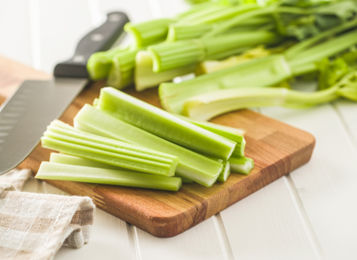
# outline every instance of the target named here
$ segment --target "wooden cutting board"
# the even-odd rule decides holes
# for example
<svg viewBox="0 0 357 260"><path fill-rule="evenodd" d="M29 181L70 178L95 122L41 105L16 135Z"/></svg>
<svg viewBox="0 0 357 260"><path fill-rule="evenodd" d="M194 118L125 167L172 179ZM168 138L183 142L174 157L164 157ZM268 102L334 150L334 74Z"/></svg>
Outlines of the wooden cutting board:
<svg viewBox="0 0 357 260"><path fill-rule="evenodd" d="M47 181L53 185L71 194L91 196L96 205L106 211L159 237L169 237L174 236L197 224L261 188L280 177L287 174L298 167L309 161L314 147L315 141L311 134L249 110L242 110L238 112L229 113L214 119L216 123L245 129L247 142L246 149L246 155L254 159L256 168L247 176L232 174L224 184L216 184L209 189L196 184L185 184L179 192L168 192L81 183L60 181ZM7 59L0 57L0 95L9 96L21 81L30 78L46 78L48 75ZM92 103L93 99L98 96L99 90L105 83L97 82L87 86L63 114L61 120L71 124L73 118L84 103ZM36 173L41 161L48 160L50 151L42 148L38 145L30 155L19 167L30 167ZM131 89L126 92L153 104L158 106L157 88L138 93Z"/></svg>

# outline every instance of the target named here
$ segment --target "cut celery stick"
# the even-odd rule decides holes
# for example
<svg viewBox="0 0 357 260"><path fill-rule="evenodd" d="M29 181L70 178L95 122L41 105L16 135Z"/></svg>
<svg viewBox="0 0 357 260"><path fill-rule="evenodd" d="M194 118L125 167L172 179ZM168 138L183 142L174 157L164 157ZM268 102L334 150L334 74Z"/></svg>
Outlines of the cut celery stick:
<svg viewBox="0 0 357 260"><path fill-rule="evenodd" d="M40 179L62 180L69 181L74 181L91 183L115 185L134 187L175 191L179 190L182 183L180 178L176 177L158 176L135 172L116 169L118 170L72 165L49 162L42 162L35 178Z"/></svg>
<svg viewBox="0 0 357 260"><path fill-rule="evenodd" d="M230 168L232 173L238 173L246 175L248 175L253 168L254 167L254 163L253 159L245 157L241 157L235 158L236 157L231 157L229 160L230 164Z"/></svg>
<svg viewBox="0 0 357 260"><path fill-rule="evenodd" d="M175 173L175 164L171 162L170 164L166 159L161 162L143 158L148 156L144 153L130 154L131 151L128 152L124 150L113 151L112 147L105 147L108 149L103 149L104 145L97 149L90 141L84 141L80 142L78 139L67 137L64 135L55 134L46 132L44 136L40 139L43 147L59 151L71 155L82 157L104 163L127 169L153 174L171 176Z"/></svg>
<svg viewBox="0 0 357 260"><path fill-rule="evenodd" d="M81 131L73 127L58 120L54 120L47 128L49 132L60 134L75 138L80 139L79 142L85 141L89 141L91 143L85 143L93 146L94 148L98 148L111 151L117 151L118 149L129 154L134 155L141 154L142 158L150 159L151 160L161 162L165 161L169 163L177 164L178 158L169 154L164 153L144 148L140 146L130 144L124 141L118 141L114 139L101 136ZM150 157L145 155L150 154Z"/></svg>
<svg viewBox="0 0 357 260"><path fill-rule="evenodd" d="M231 172L230 169L230 162L228 161L227 160L224 164L224 166L219 176L218 177L218 182L225 182L228 178Z"/></svg>
<svg viewBox="0 0 357 260"><path fill-rule="evenodd" d="M176 174L190 179L198 183L207 187L211 186L216 180L222 168L222 163L177 145L118 119L105 112L95 108L89 105L85 105L77 114L74 120L74 124L77 129L120 140L139 145L145 148L154 149L177 157L179 161L176 171Z"/></svg>
<svg viewBox="0 0 357 260"><path fill-rule="evenodd" d="M101 163L96 161L83 158L60 153L56 153L52 152L50 155L50 157L49 161L55 163L66 164L79 166L83 166L99 168L112 169L122 169L118 167L112 165Z"/></svg>
<svg viewBox="0 0 357 260"><path fill-rule="evenodd" d="M201 128L163 110L122 92L110 87L106 87L101 89L98 106L101 110L110 112L113 115L127 122L170 141L202 153L227 160L235 149L236 143L211 132Z"/></svg>
<svg viewBox="0 0 357 260"><path fill-rule="evenodd" d="M161 72L153 72L152 67L153 65L152 58L149 52L145 51L141 51L137 53L136 58L135 75L134 79L135 83L135 87L137 91L141 91L148 88L154 87L160 84L160 83L169 81L178 76L184 75L195 71L196 65L187 66Z"/></svg>
<svg viewBox="0 0 357 260"><path fill-rule="evenodd" d="M235 142L236 142L236 146L232 154L232 156L237 157L244 156L244 151L246 142L243 136L245 130L230 127L217 124L205 121L199 121L183 116L179 117L198 126L221 136L229 139Z"/></svg>

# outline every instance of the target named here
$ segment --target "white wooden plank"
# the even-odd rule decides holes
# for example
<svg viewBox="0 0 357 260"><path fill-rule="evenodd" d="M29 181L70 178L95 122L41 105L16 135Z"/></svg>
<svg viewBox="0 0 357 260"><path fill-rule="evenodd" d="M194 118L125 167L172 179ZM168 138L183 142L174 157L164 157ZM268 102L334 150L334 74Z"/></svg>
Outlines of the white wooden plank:
<svg viewBox="0 0 357 260"><path fill-rule="evenodd" d="M334 102L334 106L342 120L344 125L352 140L356 148L357 148L357 108L356 103L351 101L345 100L341 100Z"/></svg>
<svg viewBox="0 0 357 260"><path fill-rule="evenodd" d="M285 176L276 181L232 206L221 212L221 214L235 259L298 259L318 259L318 255L312 243L303 221L299 215L294 202L294 197L289 187Z"/></svg>
<svg viewBox="0 0 357 260"><path fill-rule="evenodd" d="M168 259L173 260L181 260L183 259L188 260L205 259L209 260L224 259L227 254L221 243L219 234L214 223L214 217L211 217L198 225L177 236L169 238L158 238L153 236L138 228L134 228L136 239L138 244L137 248L139 249L140 255L143 260L147 259L164 260Z"/></svg>
<svg viewBox="0 0 357 260"><path fill-rule="evenodd" d="M309 131L314 134L317 140L316 147L311 161L303 167L291 173L292 179L301 200L302 206L306 210L306 215L318 240L323 252L324 259L353 259L357 258L357 251L355 246L357 239L356 227L357 211L357 188L356 190L357 177L355 169L356 152L338 116L330 105L325 105L302 111L277 108L264 109L264 113Z"/></svg>
<svg viewBox="0 0 357 260"><path fill-rule="evenodd" d="M73 53L77 43L82 36L90 30L93 26L88 5L88 1L84 0L70 1L72 0L57 0L55 1L39 0L38 7L39 8L38 12L37 23L39 27L38 29L39 57L38 67L47 72L51 73L55 64L70 57Z"/></svg>
<svg viewBox="0 0 357 260"><path fill-rule="evenodd" d="M18 0L14 1L2 1L0 11L0 30L2 35L0 43L0 54L28 65L31 65L32 60L31 55L30 21L29 2L28 0Z"/></svg>

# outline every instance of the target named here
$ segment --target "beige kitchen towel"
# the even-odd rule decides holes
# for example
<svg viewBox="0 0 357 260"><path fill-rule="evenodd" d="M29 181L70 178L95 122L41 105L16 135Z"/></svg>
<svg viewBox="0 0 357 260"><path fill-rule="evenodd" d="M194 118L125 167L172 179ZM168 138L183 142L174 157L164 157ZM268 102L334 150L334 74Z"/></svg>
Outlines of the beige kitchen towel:
<svg viewBox="0 0 357 260"><path fill-rule="evenodd" d="M52 259L59 248L63 245L75 248L78 248L88 242L89 234L89 228L93 221L93 216L95 207L90 197L69 196L23 192L19 191L27 179L31 177L31 170L14 170L0 176L0 259L22 259L31 260Z"/></svg>

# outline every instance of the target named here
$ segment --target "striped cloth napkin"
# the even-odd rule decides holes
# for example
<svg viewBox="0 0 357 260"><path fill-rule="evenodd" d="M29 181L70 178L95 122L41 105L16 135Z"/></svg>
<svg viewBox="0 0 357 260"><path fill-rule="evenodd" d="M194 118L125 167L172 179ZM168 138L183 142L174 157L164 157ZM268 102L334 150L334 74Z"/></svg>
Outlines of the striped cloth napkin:
<svg viewBox="0 0 357 260"><path fill-rule="evenodd" d="M0 176L0 259L24 259L28 260L33 259L39 260L44 259L52 259L59 248L63 245L74 248L78 248L88 242L89 234L89 228L93 221L94 205L90 197L68 196L23 192L19 191L22 187L27 179L31 177L31 170L14 170Z"/></svg>

